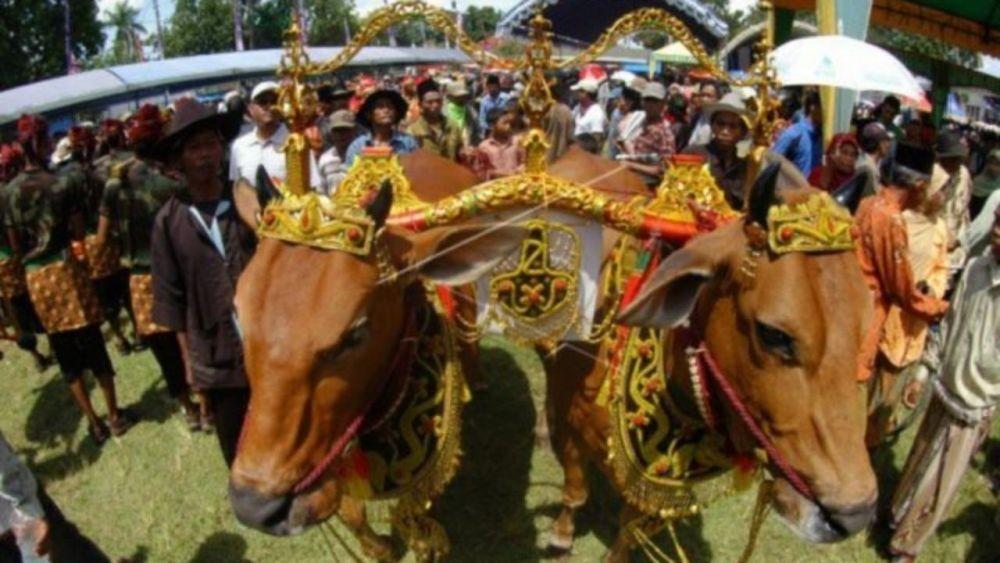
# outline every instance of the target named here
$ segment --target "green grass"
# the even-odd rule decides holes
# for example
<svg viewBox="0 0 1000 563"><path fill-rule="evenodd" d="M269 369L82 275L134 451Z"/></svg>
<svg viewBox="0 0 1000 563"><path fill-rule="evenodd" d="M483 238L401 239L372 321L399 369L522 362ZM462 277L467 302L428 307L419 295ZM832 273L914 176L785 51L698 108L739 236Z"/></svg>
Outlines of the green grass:
<svg viewBox="0 0 1000 563"><path fill-rule="evenodd" d="M99 449L90 444L84 424L54 368L39 376L26 356L6 343L1 346L6 358L0 366L0 427L48 488L51 495L73 521L113 558L126 557L153 562L310 561L351 560L340 547L332 555L322 532L315 529L295 538L273 538L241 528L230 514L226 497L226 471L213 436L190 434L173 410L149 353L114 358L121 401L144 419L131 432ZM453 561L536 561L546 559L540 549L559 506L562 473L551 451L534 445L533 427L543 398L543 376L537 357L530 351L491 337L481 355L492 386L466 407L465 458L459 473L435 510L451 536ZM984 455L979 455L946 522L925 549L925 561L996 561L1000 550L1000 530L995 522L996 502L979 471ZM702 518L681 528L681 537L694 561L734 561L742 550L754 497L750 493L718 501ZM763 528L754 561L878 561L877 548L887 540L884 532L867 533L833 546L811 546L800 541L772 515ZM614 538L619 502L607 485L596 480L590 504L578 517L578 535L572 561L598 561ZM883 492L891 489L912 439L912 428L880 462ZM1000 424L995 424L987 448L997 454ZM104 412L99 393L94 391L95 405ZM348 537L342 526L336 525L342 537Z"/></svg>

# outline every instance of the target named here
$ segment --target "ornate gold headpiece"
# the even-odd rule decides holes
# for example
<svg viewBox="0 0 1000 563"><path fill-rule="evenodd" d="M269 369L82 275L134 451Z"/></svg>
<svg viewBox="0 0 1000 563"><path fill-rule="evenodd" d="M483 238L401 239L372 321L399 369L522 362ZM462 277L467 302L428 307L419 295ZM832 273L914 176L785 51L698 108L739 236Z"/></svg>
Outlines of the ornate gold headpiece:
<svg viewBox="0 0 1000 563"><path fill-rule="evenodd" d="M338 207L327 197L311 192L302 195L287 193L271 201L262 212L258 228L258 236L329 250L339 250L366 257L372 250L376 236L374 221L358 206Z"/></svg>
<svg viewBox="0 0 1000 563"><path fill-rule="evenodd" d="M716 212L725 217L735 216L736 212L728 205L724 194L715 181L703 157L695 155L675 155L671 160L671 165L667 170L655 196L645 208L646 212L671 220L693 222L696 218L689 204L693 203L702 208Z"/></svg>
<svg viewBox="0 0 1000 563"><path fill-rule="evenodd" d="M823 192L810 195L804 202L773 206L768 213L768 242L771 250L777 254L796 252L815 253L848 250L854 248L854 242L851 232L853 220L849 212L834 201L829 194Z"/></svg>

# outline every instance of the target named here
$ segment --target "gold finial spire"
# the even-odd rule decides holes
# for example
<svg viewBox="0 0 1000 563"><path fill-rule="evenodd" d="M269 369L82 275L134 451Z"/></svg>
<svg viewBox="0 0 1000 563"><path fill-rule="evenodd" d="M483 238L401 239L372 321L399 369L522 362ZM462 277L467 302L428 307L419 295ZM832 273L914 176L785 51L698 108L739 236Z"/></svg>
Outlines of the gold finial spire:
<svg viewBox="0 0 1000 563"><path fill-rule="evenodd" d="M278 102L278 106L288 125L291 132L284 147L286 158L287 175L283 188L287 192L299 195L306 193L310 190L310 169L309 146L304 133L315 117L316 98L311 88L304 82L308 75L309 57L302 44L301 24L299 14L295 11L290 28L283 33L283 52L278 73L283 79Z"/></svg>

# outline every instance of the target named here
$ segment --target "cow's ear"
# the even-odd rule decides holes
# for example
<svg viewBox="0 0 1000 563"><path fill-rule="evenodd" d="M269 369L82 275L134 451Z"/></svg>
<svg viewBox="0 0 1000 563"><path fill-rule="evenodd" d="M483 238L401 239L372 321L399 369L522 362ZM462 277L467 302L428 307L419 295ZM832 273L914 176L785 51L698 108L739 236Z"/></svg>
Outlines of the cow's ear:
<svg viewBox="0 0 1000 563"><path fill-rule="evenodd" d="M741 246L735 239L739 238L731 227L692 239L686 246L674 252L659 266L633 301L618 314L617 321L623 325L663 328L673 328L684 324L692 313L705 286L731 259L732 248Z"/></svg>
<svg viewBox="0 0 1000 563"><path fill-rule="evenodd" d="M418 234L407 233L391 228L386 231L384 238L395 266L403 273L419 276L433 282L446 285L464 285L475 281L492 270L500 261L517 250L528 233L527 229L517 226L472 225L458 227L434 229Z"/></svg>

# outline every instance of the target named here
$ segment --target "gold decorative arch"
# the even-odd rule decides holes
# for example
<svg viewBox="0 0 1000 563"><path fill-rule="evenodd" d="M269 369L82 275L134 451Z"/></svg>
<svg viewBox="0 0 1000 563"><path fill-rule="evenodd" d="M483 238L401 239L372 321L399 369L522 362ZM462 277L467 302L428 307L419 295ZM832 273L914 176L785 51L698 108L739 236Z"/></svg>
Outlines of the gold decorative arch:
<svg viewBox="0 0 1000 563"><path fill-rule="evenodd" d="M552 24L539 9L530 20L527 49L523 57L505 58L485 50L460 29L448 12L419 0L399 0L372 13L366 24L334 58L324 62L312 62L302 46L300 25L297 16L284 37L284 51L278 71L283 80L280 104L292 132L286 147L289 175L285 188L288 192L301 195L308 192L308 150L304 132L315 106L315 97L305 80L309 77L334 72L351 60L383 31L408 19L420 18L446 36L478 66L503 69L522 73L527 84L520 102L529 123L529 132L524 137L528 174L545 173L547 141L542 128L543 119L554 104L549 77L553 71L580 66L595 60L622 39L644 30L663 31L682 42L712 76L736 86L751 87L756 90L755 110L752 125L755 148L750 157L758 165L769 142L775 121L777 105L773 98L777 83L768 58L772 47L766 36L759 47L759 56L746 79L732 80L713 59L680 19L660 8L645 8L625 14L592 44L576 56L560 62L552 58ZM770 2L766 0L760 2L765 11L770 10ZM638 231L640 226L636 225L630 231Z"/></svg>

